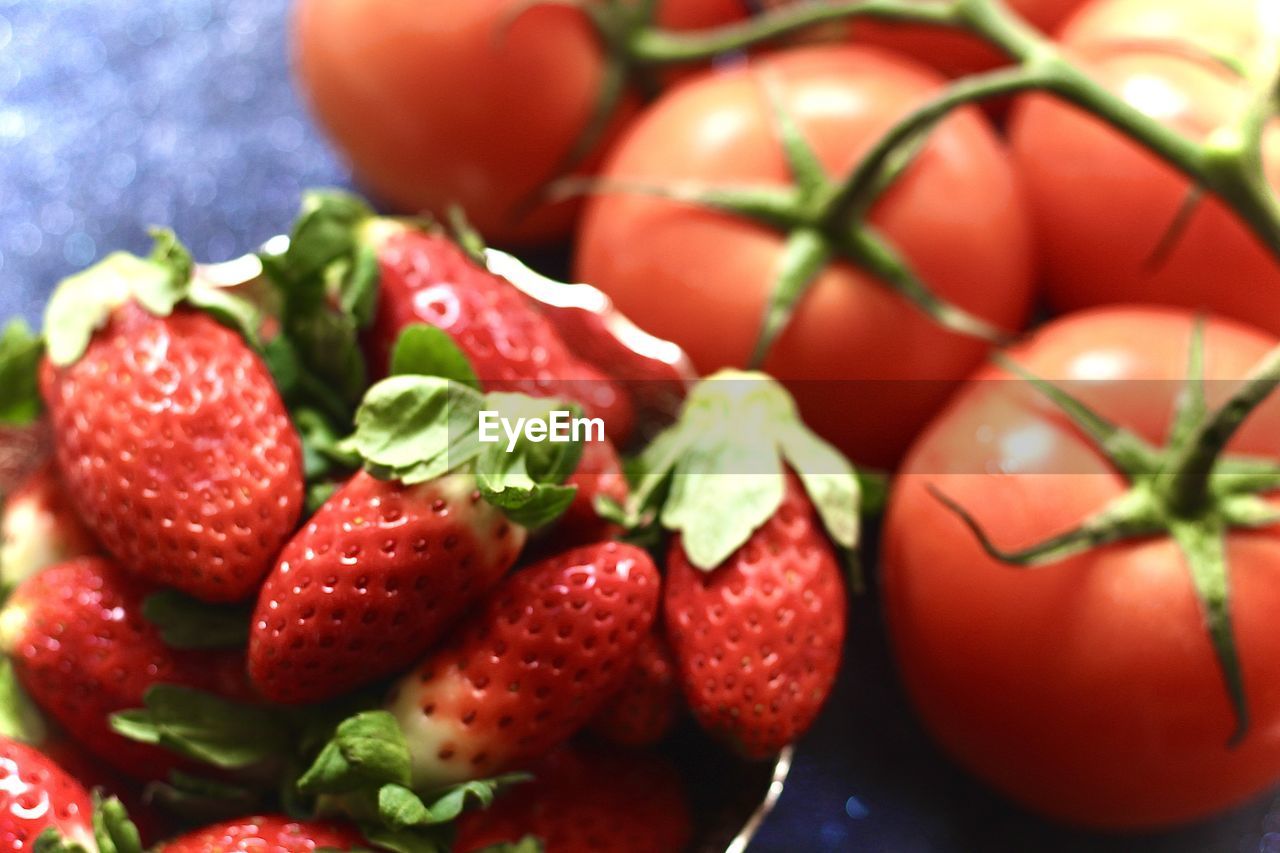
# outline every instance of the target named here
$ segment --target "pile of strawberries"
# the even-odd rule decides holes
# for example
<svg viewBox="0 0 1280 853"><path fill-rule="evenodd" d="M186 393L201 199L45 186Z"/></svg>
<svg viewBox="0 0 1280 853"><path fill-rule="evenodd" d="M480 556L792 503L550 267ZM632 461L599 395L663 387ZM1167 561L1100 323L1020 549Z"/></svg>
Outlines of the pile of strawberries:
<svg viewBox="0 0 1280 853"><path fill-rule="evenodd" d="M2 524L0 645L7 656L0 696L0 849L135 851L150 843L165 851L364 849L394 850L680 851L692 841L695 823L662 743L686 715L747 759L766 759L805 732L822 705L838 671L846 608L840 556L857 542L858 483L849 464L803 426L783 389L758 373L717 376L694 387L681 414L624 469L615 448L629 442L634 418L627 388L578 357L535 303L484 267L482 255L429 224L377 218L354 198L334 194L309 196L286 253L265 258L262 280L229 290L206 282L173 236L161 233L150 258L116 254L58 287L39 337L15 323L0 337L0 419L47 430L54 456L7 497ZM480 408L529 414L567 407L605 421L607 441L484 445L474 434Z"/></svg>

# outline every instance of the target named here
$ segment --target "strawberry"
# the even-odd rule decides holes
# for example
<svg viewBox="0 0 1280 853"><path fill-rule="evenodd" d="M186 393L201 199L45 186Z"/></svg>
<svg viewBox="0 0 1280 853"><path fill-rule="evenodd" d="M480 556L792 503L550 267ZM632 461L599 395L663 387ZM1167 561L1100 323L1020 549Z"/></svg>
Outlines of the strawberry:
<svg viewBox="0 0 1280 853"><path fill-rule="evenodd" d="M357 686L403 671L421 657L465 608L489 591L515 562L529 529L551 522L574 499L574 487L559 485L578 463L580 443L482 443L478 430L479 412L517 410L524 415L544 414L554 402L507 394L481 395L473 386L415 372L391 377L370 388L356 415L356 431L342 447L367 467L327 501L285 549L261 590L249 638L251 676L267 696L282 703L329 699Z"/></svg>
<svg viewBox="0 0 1280 853"><path fill-rule="evenodd" d="M143 603L156 587L101 557L84 557L48 568L17 586L0 613L0 645L11 658L19 681L37 705L94 754L124 774L137 779L162 779L180 762L167 751L120 737L111 730L108 719L112 713L141 706L148 688L160 683L184 685L236 698L249 697L240 653L174 650L163 642L159 629L143 616Z"/></svg>
<svg viewBox="0 0 1280 853"><path fill-rule="evenodd" d="M534 779L501 796L488 810L467 813L458 821L455 853L469 853L531 837L541 840L545 853L671 853L687 849L692 837L692 820L679 772L665 759L653 753L635 753L609 749L568 746L551 753L531 768Z"/></svg>
<svg viewBox="0 0 1280 853"><path fill-rule="evenodd" d="M703 727L729 741L749 757L764 757L775 753L808 729L825 701L838 671L845 627L846 600L839 563L796 477L788 476L785 499L772 517L726 562L708 574L692 565L678 537L671 543L664 603L681 684L694 716Z"/></svg>
<svg viewBox="0 0 1280 853"><path fill-rule="evenodd" d="M619 442L626 440L633 417L630 400L618 385L598 370L574 356L554 326L524 294L438 230L425 228L419 223L377 217L359 200L341 193L312 193L305 199L303 213L295 227L288 252L272 268L286 290L298 290L313 278L346 279L346 293L377 291L376 309L363 336L369 371L376 378L387 374L396 342L407 327L420 323L445 331L463 353L486 391L517 392L535 397L561 397L580 404L589 416L603 419L608 436ZM353 296L347 302L364 301Z"/></svg>
<svg viewBox="0 0 1280 853"><path fill-rule="evenodd" d="M799 737L812 722L828 696L839 666L847 605L837 553L827 534L846 550L856 545L860 488L850 463L800 423L793 400L779 384L764 375L726 371L700 383L691 393L677 423L656 439L636 463L643 472L627 511L633 523L659 522L674 532L669 551L664 599L665 618L684 696L699 724L752 758L768 756Z"/></svg>
<svg viewBox="0 0 1280 853"><path fill-rule="evenodd" d="M652 631L642 642L635 662L620 691L607 702L594 719L591 728L594 733L617 745L637 748L655 745L671 731L682 709L682 701L676 675L676 663L662 629Z"/></svg>
<svg viewBox="0 0 1280 853"><path fill-rule="evenodd" d="M159 853L288 853L311 853L320 849L343 850L363 850L368 847L360 834L353 828L344 824L324 821L298 821L282 815L267 815L242 818L206 827L165 843L159 847Z"/></svg>
<svg viewBox="0 0 1280 853"><path fill-rule="evenodd" d="M516 572L496 589L488 602L459 629L450 645L433 654L397 685L388 708L397 716L411 750L414 782L440 784L474 777L543 755L587 724L606 698L625 680L641 642L655 617L659 593L659 576L647 552L622 543L602 543L573 550Z"/></svg>
<svg viewBox="0 0 1280 853"><path fill-rule="evenodd" d="M0 577L6 585L16 584L46 567L72 558L98 553L98 546L71 507L54 465L47 462L27 476L6 500L0 518Z"/></svg>
<svg viewBox="0 0 1280 853"><path fill-rule="evenodd" d="M96 849L92 825L93 806L85 788L48 757L33 748L5 737L0 737L0 849L7 851L32 850L38 837L51 827L70 841L77 842L90 850Z"/></svg>
<svg viewBox="0 0 1280 853"><path fill-rule="evenodd" d="M417 486L378 479L362 471L330 498L287 545L262 588L253 619L249 647L249 674L264 696L275 702L296 703L332 698L362 684L405 670L423 655L468 605L495 585L517 559L526 532L481 497L472 475L452 474Z"/></svg>
<svg viewBox="0 0 1280 853"><path fill-rule="evenodd" d="M241 336L190 304L203 296L192 279L190 259L174 244L164 241L149 261L118 253L59 286L45 315L48 355L41 369L40 390L50 415L56 457L68 493L89 530L127 570L209 601L239 601L254 590L297 521L304 501L300 442L267 369Z"/></svg>
<svg viewBox="0 0 1280 853"><path fill-rule="evenodd" d="M344 795L347 802L365 802L354 814L368 813L370 805L386 817L389 792L396 797L464 781L473 795L490 798L503 779L474 782L496 770L541 757L585 726L629 672L637 650L652 623L659 597L659 576L648 554L632 546L611 542L579 548L514 572L453 632L448 644L436 650L392 689L384 710L358 714L342 722L298 784L303 793ZM424 809L420 802L415 808L425 815L440 811L440 806Z"/></svg>

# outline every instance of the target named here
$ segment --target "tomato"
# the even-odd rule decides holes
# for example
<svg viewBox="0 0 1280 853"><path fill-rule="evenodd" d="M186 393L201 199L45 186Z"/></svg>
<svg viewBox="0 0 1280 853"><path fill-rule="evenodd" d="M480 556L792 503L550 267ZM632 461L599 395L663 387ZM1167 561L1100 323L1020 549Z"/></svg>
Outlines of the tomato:
<svg viewBox="0 0 1280 853"><path fill-rule="evenodd" d="M866 19L840 24L840 29L846 31L853 42L881 47L901 52L930 65L949 77L957 77L989 70L1002 64L1002 58L998 51L977 38L955 30L919 25L905 25ZM1042 32L1052 34L1085 0L1008 0L1007 5L1027 22ZM791 4L799 0L765 0L761 5L768 9Z"/></svg>
<svg viewBox="0 0 1280 853"><path fill-rule="evenodd" d="M601 88L606 58L602 44L579 11L552 5L535 6L510 22L525 0L298 0L293 16L295 71L316 116L350 162L358 182L384 202L404 211L441 213L459 203L482 234L497 242L542 243L566 235L577 206L565 203L525 214L526 202L551 178L585 129ZM664 0L659 22L673 28L705 27L743 17L742 0ZM635 105L629 96L617 111L614 128Z"/></svg>
<svg viewBox="0 0 1280 853"><path fill-rule="evenodd" d="M764 83L768 79L783 110L790 114L830 176L843 175L888 126L941 85L934 73L888 53L846 46L819 46L772 54L745 66L702 76L670 91L627 129L603 170L604 178L667 185L675 183L786 185L790 179ZM828 265L802 300L763 366L788 383L809 424L860 462L892 465L913 434L987 351L983 343L943 330L911 303L863 271L839 262ZM585 212L577 245L576 276L605 290L639 326L682 345L703 374L746 363L783 253L784 235L735 216L648 196L610 192L594 198ZM1032 290L1032 246L1017 182L1000 144L978 112L965 111L943 123L917 161L871 212L870 221L905 255L938 295L1001 327L1014 331L1025 321Z"/></svg>
<svg viewBox="0 0 1280 853"><path fill-rule="evenodd" d="M1201 200L1166 252L1161 248L1190 192L1188 181L1133 142L1076 109L1036 95L1021 102L1012 125L1012 148L1026 184L1046 259L1046 285L1051 303L1064 310L1117 302L1153 302L1214 311L1280 332L1280 265L1226 207L1214 199ZM1063 41L1095 77L1133 106L1197 140L1239 116L1255 84L1234 77L1205 54L1214 53L1256 63L1264 52L1264 0L1229 0L1205 4L1197 0L1104 0L1086 8L1063 32ZM1273 126L1265 136L1267 177L1273 187L1280 184L1280 137Z"/></svg>
<svg viewBox="0 0 1280 853"><path fill-rule="evenodd" d="M1072 823L1112 829L1149 828L1192 820L1241 803L1280 779L1280 675L1274 665L1280 637L1280 529L1228 533L1226 548L1234 629L1252 721L1241 743L1227 747L1235 719L1183 556L1168 535L1128 540L1035 568L1014 568L989 558L968 528L927 489L931 485L971 512L999 548L1019 549L1071 528L1125 490L1123 479L1042 394L994 366L980 370L914 444L895 484L885 524L882 588L892 645L907 689L926 726L954 758L1009 796L1039 812ZM1194 317L1178 308L1114 307L1072 314L1050 323L1010 354L1013 360L1085 400L1103 415L1156 444L1165 440L1186 369ZM1225 319L1212 319L1205 332L1207 395L1221 402L1232 383L1211 381L1241 378L1276 341L1272 336ZM1280 398L1272 397L1251 415L1230 447L1241 453L1280 457Z"/></svg>

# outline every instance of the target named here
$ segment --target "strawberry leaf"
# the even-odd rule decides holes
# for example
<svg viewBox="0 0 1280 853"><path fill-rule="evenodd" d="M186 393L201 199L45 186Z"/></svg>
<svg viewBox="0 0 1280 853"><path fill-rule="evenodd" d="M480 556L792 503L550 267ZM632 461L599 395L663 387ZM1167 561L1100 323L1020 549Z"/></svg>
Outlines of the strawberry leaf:
<svg viewBox="0 0 1280 853"><path fill-rule="evenodd" d="M37 379L40 360L44 352L44 341L32 331L25 321L14 318L0 334L0 424L15 426L25 426L34 422L40 415L42 408Z"/></svg>
<svg viewBox="0 0 1280 853"><path fill-rule="evenodd" d="M397 339L391 358L391 375L414 374L442 377L478 390L482 390L478 379L469 361L446 331L427 324L416 323L405 328Z"/></svg>
<svg viewBox="0 0 1280 853"><path fill-rule="evenodd" d="M250 607L234 605L215 605L197 600L175 590L164 590L153 594L144 601L142 611L145 618L158 628L165 643L174 649L208 649L241 648L247 644L252 611Z"/></svg>
<svg viewBox="0 0 1280 853"><path fill-rule="evenodd" d="M40 743L45 737L46 727L38 709L25 692L18 681L10 657L2 657L0 661L0 736L34 744Z"/></svg>
<svg viewBox="0 0 1280 853"><path fill-rule="evenodd" d="M411 761L408 746L394 716L386 711L367 711L346 719L340 723L311 766L297 781L297 788L305 794L340 794L378 789L385 784L407 785L410 781Z"/></svg>
<svg viewBox="0 0 1280 853"><path fill-rule="evenodd" d="M33 853L89 853L85 846L79 843L70 841L62 835L56 827L48 827L37 837L33 846Z"/></svg>
<svg viewBox="0 0 1280 853"><path fill-rule="evenodd" d="M365 838L379 849L400 853L450 853L452 846L452 840L449 833L443 831L439 828L423 829L393 829L374 822L360 823L360 829Z"/></svg>
<svg viewBox="0 0 1280 853"><path fill-rule="evenodd" d="M399 829L432 826L450 822L456 819L472 804L486 810L502 790L511 785L529 781L534 777L523 773L515 773L496 777L465 782L420 795L404 786L391 784L383 786L378 793L378 815L387 826Z"/></svg>
<svg viewBox="0 0 1280 853"><path fill-rule="evenodd" d="M132 740L163 747L182 756L223 769L241 769L255 766L278 756L289 742L289 730L278 717L265 708L232 701L202 691L170 684L157 684L148 689L144 697L144 708L114 713L109 720L112 730Z"/></svg>
<svg viewBox="0 0 1280 853"><path fill-rule="evenodd" d="M114 797L103 799L95 791L94 798L94 810L92 822L95 841L98 849L98 853L142 853L143 847L138 829L129 818L126 810L120 800Z"/></svg>
<svg viewBox="0 0 1280 853"><path fill-rule="evenodd" d="M49 358L57 366L67 366L77 361L87 348L94 332L104 326L113 311L134 298L155 316L168 316L186 295L189 281L177 278L181 264L142 258L118 251L108 256L97 264L60 282L47 306L44 322Z"/></svg>
<svg viewBox="0 0 1280 853"><path fill-rule="evenodd" d="M725 370L703 381L691 392L676 423L658 436L640 456L632 473L635 486L623 516L633 529L657 523L682 535L682 545L692 564L707 572L720 565L778 510L785 493L785 470L789 467L800 479L832 539L842 548L851 549L857 545L860 489L856 471L840 453L805 427L800 419L793 399L779 383L764 374Z"/></svg>
<svg viewBox="0 0 1280 853"><path fill-rule="evenodd" d="M168 780L149 783L144 790L145 800L191 823L207 824L248 814L263 807L259 793L247 787L172 770Z"/></svg>
<svg viewBox="0 0 1280 853"><path fill-rule="evenodd" d="M576 487L561 485L577 467L582 454L582 440L556 441L549 434L541 441L525 430L514 442L500 435L498 442L486 443L476 462L477 483L484 498L518 524L530 529L548 524L564 512L576 494ZM556 412L570 421L582 415L579 408L552 400L531 398L521 394L491 393L485 397L485 408L508 422L535 421L549 423Z"/></svg>
<svg viewBox="0 0 1280 853"><path fill-rule="evenodd" d="M337 391L346 408L358 400L366 383L366 371L358 335L372 321L376 304L378 276L376 250L362 240L368 224L375 221L373 211L354 195L335 192L307 192L287 250L280 256L264 255L263 269L281 297L281 334L307 373L315 379L313 385Z"/></svg>
<svg viewBox="0 0 1280 853"><path fill-rule="evenodd" d="M387 378L371 388L356 414L356 431L341 447L360 455L373 475L386 479L398 479L408 484L425 482L439 477L471 461L481 450L476 438L482 397L469 387L437 377L406 375Z"/></svg>

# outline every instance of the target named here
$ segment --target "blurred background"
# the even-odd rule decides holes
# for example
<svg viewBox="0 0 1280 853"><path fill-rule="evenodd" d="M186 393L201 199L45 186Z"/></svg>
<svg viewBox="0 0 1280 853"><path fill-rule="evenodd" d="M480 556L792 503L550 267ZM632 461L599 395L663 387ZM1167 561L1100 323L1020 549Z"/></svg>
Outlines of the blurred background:
<svg viewBox="0 0 1280 853"><path fill-rule="evenodd" d="M0 317L19 313L38 323L40 307L57 280L115 249L146 250L148 225L171 225L202 261L225 260L255 249L264 239L287 229L304 187L349 184L347 172L309 119L288 78L286 0L175 0L158 5L126 0L0 0ZM1063 833L1022 814L973 784L937 755L908 713L892 677L874 601L855 604L845 677L817 726L799 746L798 759L779 806L750 849L755 853L825 850L887 851L1092 850L1222 850L1221 838L1240 838L1238 850L1280 850L1280 820L1263 804L1189 833L1154 839L1102 839Z"/></svg>

